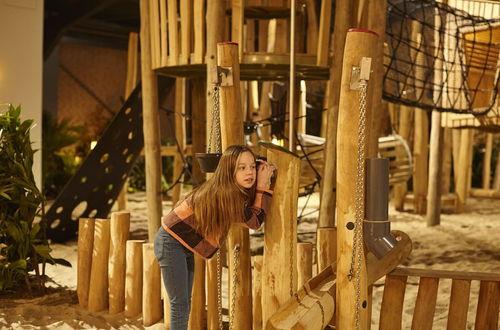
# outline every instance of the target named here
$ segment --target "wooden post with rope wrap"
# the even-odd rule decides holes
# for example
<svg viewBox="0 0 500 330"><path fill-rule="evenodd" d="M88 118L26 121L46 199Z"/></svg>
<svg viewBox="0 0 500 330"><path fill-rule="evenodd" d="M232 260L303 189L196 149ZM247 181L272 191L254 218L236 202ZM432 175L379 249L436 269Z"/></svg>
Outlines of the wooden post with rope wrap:
<svg viewBox="0 0 500 330"><path fill-rule="evenodd" d="M337 317L336 324L338 329L368 329L368 320L367 273L365 255L363 248L362 228L364 217L364 162L366 158L375 156L375 150L370 150L366 147L369 143L368 138L377 138L369 132L373 118L370 105L365 102L372 100L373 87L375 85L370 78L370 63L377 54L379 38L373 31L357 29L350 29L347 34L344 53L339 108L339 133L337 141L338 153L345 156L339 159L337 167L337 262L336 313ZM355 186L351 181L356 177Z"/></svg>
<svg viewBox="0 0 500 330"><path fill-rule="evenodd" d="M233 225L229 232L227 243L228 247L230 302L230 320L233 329L252 329L252 299L251 282L249 233L247 229L239 225ZM231 42L217 43L217 62L222 74L219 90L220 104L220 118L222 150L225 150L228 146L236 144L243 144L244 140L243 132L240 87L240 71L238 57L238 44Z"/></svg>
<svg viewBox="0 0 500 330"><path fill-rule="evenodd" d="M297 213L300 167L300 157L282 148L267 143L262 145L267 148L267 156L268 162L276 166L278 170L273 195L274 200L267 218L269 221L264 222L264 230L266 234L264 238L264 258L262 270L262 316L264 326L268 320L279 308L284 303L296 292L297 282L296 256L297 252Z"/></svg>

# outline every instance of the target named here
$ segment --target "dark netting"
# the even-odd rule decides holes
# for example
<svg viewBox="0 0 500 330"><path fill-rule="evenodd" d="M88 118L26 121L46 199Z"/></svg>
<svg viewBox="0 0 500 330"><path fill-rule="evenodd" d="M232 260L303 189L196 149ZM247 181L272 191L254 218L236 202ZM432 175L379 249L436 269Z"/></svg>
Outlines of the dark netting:
<svg viewBox="0 0 500 330"><path fill-rule="evenodd" d="M387 36L384 52L384 65L385 69L383 94L385 99L391 102L413 106L425 109L459 113L486 114L495 104L499 83L498 65L500 44L500 19L489 20L481 17L471 15L442 3L429 0L389 0L386 32Z"/></svg>

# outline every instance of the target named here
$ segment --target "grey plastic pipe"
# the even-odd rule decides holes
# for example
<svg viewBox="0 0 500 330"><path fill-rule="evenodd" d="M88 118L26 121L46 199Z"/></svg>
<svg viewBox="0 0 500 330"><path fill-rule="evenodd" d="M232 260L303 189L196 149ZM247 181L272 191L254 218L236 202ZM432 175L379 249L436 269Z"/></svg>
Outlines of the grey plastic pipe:
<svg viewBox="0 0 500 330"><path fill-rule="evenodd" d="M366 160L366 183L365 212L365 219L369 221L364 223L364 241L369 251L373 253L376 257L380 259L388 253L392 248L396 246L397 242L395 238L390 232L390 224L388 221L388 206L389 184L389 160L385 158L370 158Z"/></svg>

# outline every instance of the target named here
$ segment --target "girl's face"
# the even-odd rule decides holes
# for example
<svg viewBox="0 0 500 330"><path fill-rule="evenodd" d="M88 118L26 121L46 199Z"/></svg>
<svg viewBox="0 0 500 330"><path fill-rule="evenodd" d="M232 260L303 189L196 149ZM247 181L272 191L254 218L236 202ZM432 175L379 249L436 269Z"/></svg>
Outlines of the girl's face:
<svg viewBox="0 0 500 330"><path fill-rule="evenodd" d="M250 152L246 151L241 154L238 158L237 163L235 177L237 184L247 189L252 187L256 179L256 165L255 160L253 156Z"/></svg>

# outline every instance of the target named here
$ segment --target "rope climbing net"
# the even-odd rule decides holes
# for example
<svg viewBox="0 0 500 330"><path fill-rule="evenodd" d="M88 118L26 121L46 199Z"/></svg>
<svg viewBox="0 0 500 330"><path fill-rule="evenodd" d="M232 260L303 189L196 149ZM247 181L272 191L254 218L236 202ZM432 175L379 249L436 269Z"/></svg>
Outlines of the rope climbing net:
<svg viewBox="0 0 500 330"><path fill-rule="evenodd" d="M387 37L384 49L384 82L383 95L385 99L391 102L432 110L480 115L485 114L494 106L499 86L498 66L500 46L500 19L486 19L452 7L444 3L431 0L389 0L388 5L386 33Z"/></svg>

